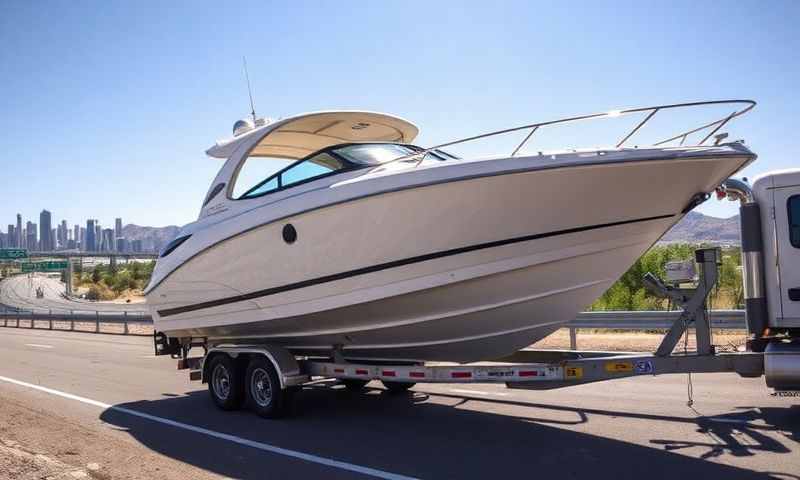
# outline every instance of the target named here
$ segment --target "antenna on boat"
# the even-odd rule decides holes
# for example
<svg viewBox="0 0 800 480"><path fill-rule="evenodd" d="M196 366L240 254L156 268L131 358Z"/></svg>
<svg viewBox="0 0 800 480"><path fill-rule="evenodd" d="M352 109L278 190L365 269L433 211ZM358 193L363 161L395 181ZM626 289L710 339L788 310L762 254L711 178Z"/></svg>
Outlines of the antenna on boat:
<svg viewBox="0 0 800 480"><path fill-rule="evenodd" d="M256 115L254 107L251 85L250 83L247 65L246 58L247 57L243 56L243 64L246 80L248 91L251 109L251 114L253 121L253 125L257 125Z"/></svg>

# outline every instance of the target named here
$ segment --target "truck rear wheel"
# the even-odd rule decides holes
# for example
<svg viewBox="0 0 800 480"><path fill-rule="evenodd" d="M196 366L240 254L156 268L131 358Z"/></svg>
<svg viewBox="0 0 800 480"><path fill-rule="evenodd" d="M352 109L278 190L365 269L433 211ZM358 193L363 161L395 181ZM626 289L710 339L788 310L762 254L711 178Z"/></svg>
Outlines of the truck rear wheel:
<svg viewBox="0 0 800 480"><path fill-rule="evenodd" d="M416 384L411 382L388 381L382 380L381 381L388 391L393 394L402 393L407 391Z"/></svg>
<svg viewBox="0 0 800 480"><path fill-rule="evenodd" d="M282 390L277 372L271 362L265 357L261 355L256 355L251 358L245 377L245 387L247 399L250 407L256 414L265 418L277 418L285 415L291 402L291 392L287 390Z"/></svg>
<svg viewBox="0 0 800 480"><path fill-rule="evenodd" d="M217 354L211 360L208 369L209 375L208 388L213 401L220 409L229 411L237 409L241 407L244 396L244 387L243 376L241 370L233 359L227 355L223 354Z"/></svg>

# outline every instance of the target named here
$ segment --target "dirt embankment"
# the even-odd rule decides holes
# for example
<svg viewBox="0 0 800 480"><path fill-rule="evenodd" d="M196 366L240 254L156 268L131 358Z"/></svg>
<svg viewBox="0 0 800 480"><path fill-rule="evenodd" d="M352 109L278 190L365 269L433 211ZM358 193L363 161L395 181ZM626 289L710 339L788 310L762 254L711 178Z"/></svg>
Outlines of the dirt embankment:
<svg viewBox="0 0 800 480"><path fill-rule="evenodd" d="M95 425L85 425L49 412L41 411L23 401L27 396L11 396L0 394L0 479L29 480L50 479L54 480L95 479L130 479L153 478L171 480L220 478L209 473L155 453L133 440L124 439L99 423Z"/></svg>

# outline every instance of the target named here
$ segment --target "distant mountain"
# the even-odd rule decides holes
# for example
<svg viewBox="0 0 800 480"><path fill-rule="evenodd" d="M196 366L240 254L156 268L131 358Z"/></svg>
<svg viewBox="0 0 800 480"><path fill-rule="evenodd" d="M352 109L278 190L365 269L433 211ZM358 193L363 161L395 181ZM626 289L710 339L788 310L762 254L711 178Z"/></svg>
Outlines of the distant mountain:
<svg viewBox="0 0 800 480"><path fill-rule="evenodd" d="M725 219L709 216L696 212L689 212L684 218L664 235L660 241L666 243L709 243L717 245L740 245L739 219L738 215Z"/></svg>
<svg viewBox="0 0 800 480"><path fill-rule="evenodd" d="M163 227L157 227L141 226L133 224L123 225L122 234L129 242L135 240L141 240L144 251L158 251L171 240L177 236L180 227L172 225Z"/></svg>

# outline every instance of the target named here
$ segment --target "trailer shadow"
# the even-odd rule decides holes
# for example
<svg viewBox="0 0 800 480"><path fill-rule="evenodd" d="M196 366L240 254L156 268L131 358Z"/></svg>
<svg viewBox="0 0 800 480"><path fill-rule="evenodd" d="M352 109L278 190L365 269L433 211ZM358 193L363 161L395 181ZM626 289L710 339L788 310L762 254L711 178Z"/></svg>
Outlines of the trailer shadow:
<svg viewBox="0 0 800 480"><path fill-rule="evenodd" d="M182 396L116 405L100 414L103 421L125 430L142 444L163 455L230 478L275 478L291 475L300 477L353 478L356 474L295 459L162 424L127 413L127 409L274 446L403 475L425 478L471 478L556 475L560 478L585 478L598 475L609 478L673 477L677 475L729 479L750 478L767 475L703 459L728 454L743 456L767 452L785 454L793 452L785 443L800 440L800 408L744 408L722 416L689 418L582 408L455 395L412 392L395 396L376 388L353 393L327 382L308 386L295 398L297 416L281 420L263 420L247 412L221 412L214 407L205 391L194 391ZM653 438L652 448L582 432L569 427L589 422L595 415L690 424L692 429L708 434L709 442L691 442L684 438ZM697 447L709 449L700 460L674 451ZM799 478L787 472L776 472L774 478ZM483 402L479 409L464 408L472 401ZM677 432L672 427L662 431Z"/></svg>

